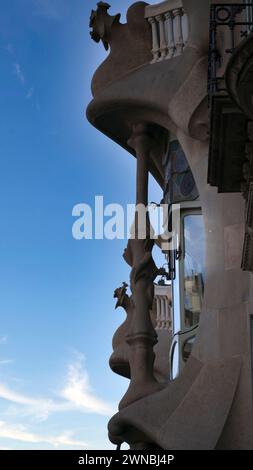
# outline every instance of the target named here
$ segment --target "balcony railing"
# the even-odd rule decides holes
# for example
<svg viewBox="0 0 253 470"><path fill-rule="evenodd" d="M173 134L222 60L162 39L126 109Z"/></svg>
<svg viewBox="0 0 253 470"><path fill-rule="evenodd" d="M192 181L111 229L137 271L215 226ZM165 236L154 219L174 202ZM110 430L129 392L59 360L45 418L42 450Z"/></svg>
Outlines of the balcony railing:
<svg viewBox="0 0 253 470"><path fill-rule="evenodd" d="M150 5L146 7L145 16L151 25L152 31L152 49L153 59L151 63L155 63L166 59L170 59L176 56L181 55L187 43L188 37L188 18L184 11L182 1L180 0L168 0L155 5Z"/></svg>
<svg viewBox="0 0 253 470"><path fill-rule="evenodd" d="M210 21L210 36L209 59L209 78L208 83L209 99L218 92L226 92L224 77L226 66L230 56L243 39L247 37L253 30L253 3L245 3L231 4L214 4L211 6Z"/></svg>
<svg viewBox="0 0 253 470"><path fill-rule="evenodd" d="M155 285L154 297L156 305L156 330L167 330L172 331L172 320L171 297L171 285Z"/></svg>

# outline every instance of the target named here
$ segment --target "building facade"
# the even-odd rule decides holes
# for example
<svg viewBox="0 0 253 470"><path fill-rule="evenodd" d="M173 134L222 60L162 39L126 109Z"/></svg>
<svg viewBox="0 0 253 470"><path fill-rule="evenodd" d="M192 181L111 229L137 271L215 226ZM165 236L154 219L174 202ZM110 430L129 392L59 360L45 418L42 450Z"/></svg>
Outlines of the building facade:
<svg viewBox="0 0 253 470"><path fill-rule="evenodd" d="M161 201L168 204L168 228L174 205L180 204L180 219L178 227L179 246L165 250L151 236L152 227L147 219L145 238L130 238L123 256L131 269L129 287L125 283L115 291L116 306L125 309L126 319L114 336L110 366L114 372L129 378L129 387L119 405L119 411L109 422L109 439L119 447L124 441L133 449L205 449L253 449L252 379L253 367L253 131L253 34L253 4L229 1L221 3L205 0L168 0L151 5L140 1L128 8L126 24L121 23L119 14L110 14L110 5L100 1L91 15L90 25L92 39L110 49L107 58L95 72L92 82L93 99L87 109L88 121L135 157L137 171L136 204L149 205L148 180L150 172L161 187ZM154 242L162 248L166 261L166 269L157 267L152 256ZM136 232L137 216L132 229Z"/></svg>

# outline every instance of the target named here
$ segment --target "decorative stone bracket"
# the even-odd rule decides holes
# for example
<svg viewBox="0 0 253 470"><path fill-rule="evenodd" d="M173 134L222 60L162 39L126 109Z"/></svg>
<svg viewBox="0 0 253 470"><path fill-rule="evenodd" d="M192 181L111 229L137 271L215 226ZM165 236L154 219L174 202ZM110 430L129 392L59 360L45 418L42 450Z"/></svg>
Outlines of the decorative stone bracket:
<svg viewBox="0 0 253 470"><path fill-rule="evenodd" d="M113 16L108 15L108 10L111 6L107 3L100 1L97 5L97 10L92 10L90 18L90 22L89 27L93 29L90 33L92 39L98 43L101 39L106 50L108 50L109 46L109 39L112 27L114 23L119 23L120 18L120 14Z"/></svg>

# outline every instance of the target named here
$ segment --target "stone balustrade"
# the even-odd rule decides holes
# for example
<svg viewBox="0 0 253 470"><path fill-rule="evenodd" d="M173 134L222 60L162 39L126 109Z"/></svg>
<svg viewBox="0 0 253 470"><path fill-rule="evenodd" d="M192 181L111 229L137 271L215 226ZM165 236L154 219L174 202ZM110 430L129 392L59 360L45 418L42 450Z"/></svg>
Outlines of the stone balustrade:
<svg viewBox="0 0 253 470"><path fill-rule="evenodd" d="M176 56L181 55L187 43L188 37L188 19L183 7L182 0L167 0L163 2L155 5L148 5L145 10L145 16L152 28L152 49L153 59L151 63L154 63L175 57Z"/></svg>
<svg viewBox="0 0 253 470"><path fill-rule="evenodd" d="M159 285L155 285L155 289L154 296L156 308L156 330L167 330L172 331L172 321L171 298L171 285L165 285L163 286Z"/></svg>

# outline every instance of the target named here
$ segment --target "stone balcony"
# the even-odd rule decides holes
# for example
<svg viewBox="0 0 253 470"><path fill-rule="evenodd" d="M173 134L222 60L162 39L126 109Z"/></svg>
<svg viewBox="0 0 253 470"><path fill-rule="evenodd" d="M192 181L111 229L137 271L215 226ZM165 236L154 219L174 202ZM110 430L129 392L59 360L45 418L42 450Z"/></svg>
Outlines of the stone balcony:
<svg viewBox="0 0 253 470"><path fill-rule="evenodd" d="M153 58L152 63L166 59L170 59L175 56L182 54L187 44L189 33L188 18L183 8L183 4L182 0L167 0L163 2L155 5L146 6L145 15L152 27L152 50Z"/></svg>
<svg viewBox="0 0 253 470"><path fill-rule="evenodd" d="M109 15L109 6L105 4L94 13L91 19L92 37L98 42L100 38L109 50L108 56L95 72L92 82L93 99L87 110L87 118L95 127L135 156L133 149L128 144L132 127L136 123L143 121L149 123L157 137L157 144L150 160L149 170L160 185L164 188L164 177L162 165L162 156L167 132L175 134L178 127L187 135L204 141L207 137L207 85L206 78L209 37L208 25L210 0L168 0L159 4L148 5L144 2L137 2L128 9L125 24L120 23L120 15Z"/></svg>
<svg viewBox="0 0 253 470"><path fill-rule="evenodd" d="M155 284L154 296L156 308L156 324L155 328L158 330L167 330L172 332L172 314L171 301L172 303L171 294L171 285L163 285Z"/></svg>

